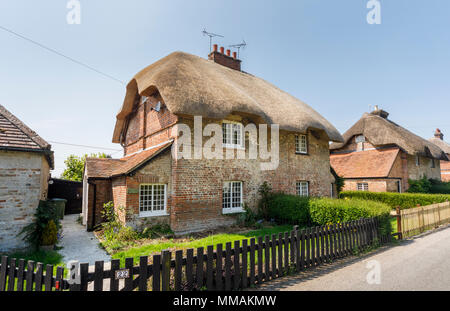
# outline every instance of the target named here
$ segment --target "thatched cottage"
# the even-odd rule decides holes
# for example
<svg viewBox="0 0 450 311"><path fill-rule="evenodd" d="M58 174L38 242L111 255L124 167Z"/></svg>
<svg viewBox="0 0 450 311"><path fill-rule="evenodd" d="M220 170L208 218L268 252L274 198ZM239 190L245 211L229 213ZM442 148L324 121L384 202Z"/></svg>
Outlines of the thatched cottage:
<svg viewBox="0 0 450 311"><path fill-rule="evenodd" d="M53 169L54 162L51 147L47 142L13 115L4 107L0 104L0 251L9 251L28 247L18 234L22 228L31 222L40 200L47 199L48 183L50 175L50 169Z"/></svg>
<svg viewBox="0 0 450 311"><path fill-rule="evenodd" d="M440 129L436 129L436 131L433 138L429 140L436 145L445 152L448 158L450 158L450 144L449 144L443 140L444 136ZM442 160L440 163L441 173L441 177L442 181L449 182L450 182L450 161L446 161Z"/></svg>
<svg viewBox="0 0 450 311"><path fill-rule="evenodd" d="M87 159L85 166L83 216L84 223L90 228L102 221L100 212L104 202L113 201L121 223L136 227L162 222L169 224L176 234L192 232L229 225L236 221L236 215L243 212L245 203L251 208L256 208L258 197L258 188L266 181L276 190L293 194L317 196L331 196L334 177L330 174L329 151L329 141L341 142L342 138L336 128L309 106L265 81L241 70L241 62L235 55L215 47L208 60L182 52L175 52L139 72L128 84L123 106L118 113L112 141L124 147L124 157L120 159ZM278 166L269 170L260 168L268 159L249 157L251 146L255 146L254 137L246 131L248 124L257 126L268 123L268 146L273 148L272 142L279 141ZM217 125L224 133L215 151L229 152L233 155L244 151L245 158L205 158L197 147L205 144L210 137L201 137L198 142L196 134L206 134L210 125ZM184 152L193 149L193 158L175 156L182 148ZM272 124L279 124L278 140L274 135ZM178 146L187 139L190 145ZM195 124L201 117L201 126Z"/></svg>
<svg viewBox="0 0 450 311"><path fill-rule="evenodd" d="M423 177L440 179L440 160L447 160L445 153L434 144L414 134L408 130L388 119L389 113L376 107L373 112L364 114L361 119L352 126L344 135L344 143L333 143L330 147L330 162L337 174L345 179L344 190L383 192L403 192L409 188L408 179L417 180Z"/></svg>

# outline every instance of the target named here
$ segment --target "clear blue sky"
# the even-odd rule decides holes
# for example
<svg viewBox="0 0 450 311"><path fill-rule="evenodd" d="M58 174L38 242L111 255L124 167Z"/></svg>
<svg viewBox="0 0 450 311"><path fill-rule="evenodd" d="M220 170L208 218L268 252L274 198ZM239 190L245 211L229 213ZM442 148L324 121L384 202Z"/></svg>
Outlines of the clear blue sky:
<svg viewBox="0 0 450 311"><path fill-rule="evenodd" d="M370 25L366 22L367 0L225 1L136 1L81 0L81 25L70 25L66 23L67 0L49 1L0 0L0 25L21 34L126 82L139 70L174 51L179 50L205 57L209 50L208 38L201 35L203 28L224 35L217 43L224 45L239 43L243 38L249 45L241 54L244 70L265 79L309 104L331 122L343 133L369 109L369 105L378 105L391 113L391 119L425 138L431 137L436 127L440 127L450 138L450 2L446 0L381 0L382 25ZM48 141L52 141L105 147L121 150L120 146L111 143L115 117L123 101L125 86L0 30L0 102ZM100 150L53 144L56 160L55 176L59 176L64 167L64 159L71 153L79 155ZM114 157L120 157L122 152L115 152Z"/></svg>

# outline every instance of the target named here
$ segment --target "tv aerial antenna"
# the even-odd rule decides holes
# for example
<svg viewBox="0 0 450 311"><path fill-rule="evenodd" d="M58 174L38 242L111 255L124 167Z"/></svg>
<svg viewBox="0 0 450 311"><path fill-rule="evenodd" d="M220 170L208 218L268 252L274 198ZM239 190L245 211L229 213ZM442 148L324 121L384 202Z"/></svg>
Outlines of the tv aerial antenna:
<svg viewBox="0 0 450 311"><path fill-rule="evenodd" d="M243 49L246 49L244 48L248 45L247 44L244 39L243 41L242 39L242 43L238 44L231 45L228 47L236 48L238 51L238 59L239 57L241 47Z"/></svg>
<svg viewBox="0 0 450 311"><path fill-rule="evenodd" d="M213 37L217 37L224 38L224 36L222 36L222 35L209 32L208 32L205 28L202 32L204 36L208 36L210 41L210 53L212 50L212 39Z"/></svg>

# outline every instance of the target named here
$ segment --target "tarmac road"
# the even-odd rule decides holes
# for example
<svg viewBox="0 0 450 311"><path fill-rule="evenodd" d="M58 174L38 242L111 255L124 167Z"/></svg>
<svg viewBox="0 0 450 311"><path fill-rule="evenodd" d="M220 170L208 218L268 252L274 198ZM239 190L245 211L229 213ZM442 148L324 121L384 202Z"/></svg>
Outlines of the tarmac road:
<svg viewBox="0 0 450 311"><path fill-rule="evenodd" d="M424 234L413 239L405 240L393 247L384 247L373 253L358 257L351 257L295 276L283 278L262 285L257 290L319 291L378 291L382 290L389 291L439 291L450 290L450 225ZM371 285L367 280L368 273Z"/></svg>

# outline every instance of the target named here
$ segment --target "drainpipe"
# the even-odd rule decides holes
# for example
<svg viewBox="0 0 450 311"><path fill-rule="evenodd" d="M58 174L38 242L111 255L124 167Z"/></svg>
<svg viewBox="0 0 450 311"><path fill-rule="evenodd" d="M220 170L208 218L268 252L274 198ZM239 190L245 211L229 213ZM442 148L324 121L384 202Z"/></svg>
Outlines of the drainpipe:
<svg viewBox="0 0 450 311"><path fill-rule="evenodd" d="M96 184L91 182L90 183L88 179L88 184L93 186L94 190L93 201L92 216L92 220L91 225L90 227L88 222L87 224L87 230L89 231L93 231L93 228L95 224L95 218L96 200Z"/></svg>

